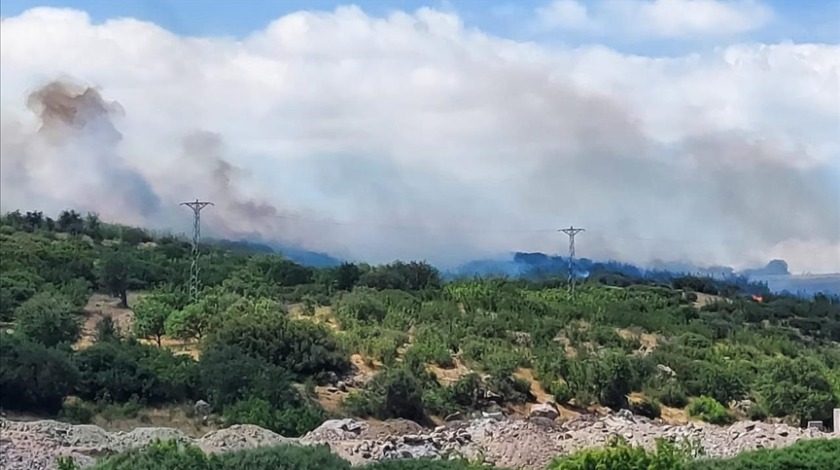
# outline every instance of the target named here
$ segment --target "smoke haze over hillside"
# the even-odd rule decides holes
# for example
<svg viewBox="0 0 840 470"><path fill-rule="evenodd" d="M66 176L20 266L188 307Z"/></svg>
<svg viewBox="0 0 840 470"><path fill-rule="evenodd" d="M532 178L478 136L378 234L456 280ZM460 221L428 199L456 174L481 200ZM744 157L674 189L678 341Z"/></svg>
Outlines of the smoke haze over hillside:
<svg viewBox="0 0 840 470"><path fill-rule="evenodd" d="M105 219L186 230L191 214L177 203L199 197L217 204L203 213L206 234L277 241L371 262L420 257L447 266L487 254L515 251L565 252L566 238L555 229L572 224L588 228L577 240L581 256L644 263L657 259L746 267L782 257L794 272L840 272L840 47L836 44L737 44L683 57L629 56L601 46L572 48L511 41L464 27L457 15L427 9L373 18L354 6L323 13L301 12L282 17L244 39L180 37L153 24L125 18L94 25L83 12L40 8L2 21L0 36L2 128L0 200L3 209L56 211L69 207L98 211Z"/></svg>

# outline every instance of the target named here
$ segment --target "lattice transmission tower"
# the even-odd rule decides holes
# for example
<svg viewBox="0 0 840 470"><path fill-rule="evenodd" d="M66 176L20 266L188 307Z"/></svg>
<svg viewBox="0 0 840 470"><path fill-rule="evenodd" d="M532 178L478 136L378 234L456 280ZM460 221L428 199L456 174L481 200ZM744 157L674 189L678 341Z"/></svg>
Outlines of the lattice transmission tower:
<svg viewBox="0 0 840 470"><path fill-rule="evenodd" d="M570 289L574 291L574 273L573 269L575 254L575 236L579 233L586 230L582 228L574 228L572 225L568 228L559 230L569 236L569 254L568 259L569 281Z"/></svg>
<svg viewBox="0 0 840 470"><path fill-rule="evenodd" d="M180 204L188 207L194 211L194 221L192 245L192 259L190 267L189 294L190 301L193 302L197 299L200 288L199 271L199 259L200 253L199 246L201 234L200 213L205 207L215 205L211 202L207 201L200 201L197 199L192 202L184 202Z"/></svg>

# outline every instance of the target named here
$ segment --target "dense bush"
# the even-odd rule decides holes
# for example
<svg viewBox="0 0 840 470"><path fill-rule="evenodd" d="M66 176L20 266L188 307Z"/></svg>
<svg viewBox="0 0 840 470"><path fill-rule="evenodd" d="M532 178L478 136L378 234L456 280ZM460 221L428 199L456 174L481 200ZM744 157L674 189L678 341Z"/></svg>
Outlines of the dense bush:
<svg viewBox="0 0 840 470"><path fill-rule="evenodd" d="M44 292L37 294L19 306L15 312L16 324L16 331L35 341L51 347L64 343L72 344L78 339L81 329L80 317L76 313L77 309L63 296Z"/></svg>
<svg viewBox="0 0 840 470"><path fill-rule="evenodd" d="M77 400L66 401L63 405L58 415L59 420L60 420L74 424L89 424L93 419L95 412L94 407L87 403Z"/></svg>
<svg viewBox="0 0 840 470"><path fill-rule="evenodd" d="M198 369L194 360L188 356L176 356L167 350L130 341L120 342L108 341L98 343L77 353L74 359L80 373L78 395L86 400L125 402L133 398L152 404L182 401L195 397L198 387Z"/></svg>
<svg viewBox="0 0 840 470"><path fill-rule="evenodd" d="M615 442L604 448L583 450L568 457L556 459L548 466L547 470L664 470L684 470L691 454L690 448L672 443L664 440L658 440L654 451L649 451L642 447L631 446L622 441Z"/></svg>
<svg viewBox="0 0 840 470"><path fill-rule="evenodd" d="M223 321L209 338L210 345L226 345L239 348L247 355L264 360L293 373L299 378L322 375L329 372L342 373L349 368L348 356L332 333L325 326L306 321L290 320L276 303L271 301L243 299L228 310Z"/></svg>
<svg viewBox="0 0 840 470"><path fill-rule="evenodd" d="M685 470L833 470L837 468L840 461L840 439L827 439L825 440L808 440L800 441L791 446L780 449L764 449L743 453L731 459L711 460L701 460L689 463Z"/></svg>
<svg viewBox="0 0 840 470"><path fill-rule="evenodd" d="M761 377L757 388L761 397L761 403L768 413L774 416L785 416L790 415L798 417L802 425L811 420L827 421L831 418L832 409L840 403L829 379L828 371L818 360L807 357L792 359L781 358L768 363L765 372Z"/></svg>
<svg viewBox="0 0 840 470"><path fill-rule="evenodd" d="M80 378L78 370L71 360L67 352L47 347L19 336L0 332L0 407L8 409L35 412L55 413L61 408L63 399L73 392Z"/></svg>
<svg viewBox="0 0 840 470"><path fill-rule="evenodd" d="M697 459L698 453L692 444L685 443L677 445L666 441L658 441L655 451L648 451L641 447L632 447L622 442L614 443L606 448L585 450L568 457L558 459L548 466L548 470L835 470L840 456L840 440L805 440L788 447L745 452L733 458L727 459Z"/></svg>
<svg viewBox="0 0 840 470"><path fill-rule="evenodd" d="M656 398L663 404L670 407L683 408L689 403L688 397L685 391L679 383L672 381L670 381L662 386L656 394Z"/></svg>
<svg viewBox="0 0 840 470"><path fill-rule="evenodd" d="M423 401L423 385L412 372L403 367L395 367L378 374L362 391L352 393L345 398L345 408L350 412L359 416L371 416L380 419L403 418L425 423L426 419Z"/></svg>
<svg viewBox="0 0 840 470"><path fill-rule="evenodd" d="M630 409L633 413L653 419L661 417L661 406L655 401L645 397L642 401L635 401L630 403Z"/></svg>
<svg viewBox="0 0 840 470"><path fill-rule="evenodd" d="M237 402L225 408L223 415L225 423L229 425L238 424L253 424L270 430L287 437L298 437L318 427L325 419L325 413L321 408L308 404L296 402L280 405L273 405L263 398L251 398Z"/></svg>
<svg viewBox="0 0 840 470"><path fill-rule="evenodd" d="M260 358L256 358L248 355L235 346L214 345L205 351L198 365L201 387L206 398L213 407L220 411L227 406L248 398L260 398L275 406L297 400L297 393L291 386L292 375L285 370Z"/></svg>
<svg viewBox="0 0 840 470"><path fill-rule="evenodd" d="M713 398L706 396L701 396L691 402L688 406L688 411L691 416L696 417L713 424L726 424L731 422L732 418L725 407Z"/></svg>

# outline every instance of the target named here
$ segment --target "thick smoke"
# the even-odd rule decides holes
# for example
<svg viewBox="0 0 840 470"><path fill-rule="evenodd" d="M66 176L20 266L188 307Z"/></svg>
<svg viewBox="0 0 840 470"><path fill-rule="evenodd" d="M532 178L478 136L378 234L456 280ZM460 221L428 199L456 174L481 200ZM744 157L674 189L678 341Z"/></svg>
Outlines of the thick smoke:
<svg viewBox="0 0 840 470"><path fill-rule="evenodd" d="M701 264L761 265L771 258L787 258L793 271L840 271L840 187L837 183L840 76L836 46L804 45L734 46L705 58L652 59L626 56L602 49L550 50L467 31L455 17L427 10L378 19L351 7L328 14L299 13L282 18L245 40L183 39L149 24L122 20L94 26L83 14L43 9L3 21L2 46L2 209L58 211L68 206L97 211L109 219L179 230L189 229L189 213L177 204L198 197L216 203L202 213L206 234L274 241L373 262L420 257L446 266L489 254L517 251L565 252L566 238L555 229L573 224L588 229L577 238L579 255L595 259L691 261ZM64 78L32 90L35 77L66 74L101 85L101 90ZM53 27L54 35L31 37L24 32Z"/></svg>
<svg viewBox="0 0 840 470"><path fill-rule="evenodd" d="M222 136L217 133L205 131L196 131L184 137L182 145L182 152L177 161L180 167L197 169L196 173L191 174L189 179L195 184L195 190L214 202L214 208L206 212L207 220L220 236L260 238L264 241L280 241L298 245L304 242L305 234L296 230L297 226L286 224L289 214L280 210L263 197L248 197L241 193L247 185L246 172L229 162L225 157L226 150Z"/></svg>
<svg viewBox="0 0 840 470"><path fill-rule="evenodd" d="M124 113L118 102L106 102L95 89L65 80L57 80L37 89L28 95L25 103L38 119L38 130L29 135L20 135L20 128L10 132L11 144L7 147L4 143L2 157L3 195L54 193L55 197L48 198L36 197L37 205L46 204L51 207L69 203L87 210L98 210L108 217L118 217L141 221L159 211L160 200L140 173L124 164L119 155L122 136L111 119ZM50 184L58 187L45 188Z"/></svg>

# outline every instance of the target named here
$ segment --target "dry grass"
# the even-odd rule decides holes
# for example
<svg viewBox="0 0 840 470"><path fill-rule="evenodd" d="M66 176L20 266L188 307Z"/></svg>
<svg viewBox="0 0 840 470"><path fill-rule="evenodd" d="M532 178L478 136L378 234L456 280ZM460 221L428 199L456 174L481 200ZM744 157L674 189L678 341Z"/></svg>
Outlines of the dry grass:
<svg viewBox="0 0 840 470"><path fill-rule="evenodd" d="M80 349L88 347L93 343L96 325L104 318L109 317L114 321L115 325L122 334L129 334L133 323L133 311L129 308L123 308L119 307L119 299L109 296L101 294L93 294L89 299L86 305L83 309L83 314L85 318L83 323L82 334L75 346ZM143 295L138 292L128 292L128 305L132 305Z"/></svg>
<svg viewBox="0 0 840 470"><path fill-rule="evenodd" d="M528 368L520 368L515 371L514 376L517 378L524 380L530 384L530 392L534 397L537 403L545 403L554 401L554 397L548 393L540 382L536 380L532 369Z"/></svg>
<svg viewBox="0 0 840 470"><path fill-rule="evenodd" d="M577 357L577 351L575 347L571 345L571 340L566 336L565 332L561 330L555 337L554 341L558 342L563 345L565 355L571 358Z"/></svg>
<svg viewBox="0 0 840 470"><path fill-rule="evenodd" d="M713 303L723 301L731 303L731 299L729 299L715 295L706 294L704 293L696 292L697 300L692 304L696 308L700 308Z"/></svg>
<svg viewBox="0 0 840 470"><path fill-rule="evenodd" d="M357 378L360 377L366 380L368 380L374 376L383 366L381 362L366 358L360 354L356 353L351 355L350 362L357 372Z"/></svg>
<svg viewBox="0 0 840 470"><path fill-rule="evenodd" d="M318 324L324 324L336 332L341 330L340 325L334 314L333 314L331 306L318 306L314 307L313 311L308 311L305 305L301 303L287 305L287 309L290 317L297 320L308 320Z"/></svg>
<svg viewBox="0 0 840 470"><path fill-rule="evenodd" d="M667 407L668 406L661 406L661 418L665 423L673 425L680 425L685 424L689 422L689 415L684 409Z"/></svg>
<svg viewBox="0 0 840 470"><path fill-rule="evenodd" d="M472 372L459 358L454 358L454 366L449 368L443 368L435 364L429 364L426 366L426 370L434 375L439 383L444 386L452 385L462 377Z"/></svg>
<svg viewBox="0 0 840 470"><path fill-rule="evenodd" d="M332 392L327 389L332 388L328 386L317 386L315 389L317 401L324 410L330 413L338 413L341 409L344 398L349 392L335 391Z"/></svg>
<svg viewBox="0 0 840 470"><path fill-rule="evenodd" d="M689 417L687 413L684 409L668 407L664 405L661 405L661 418L665 423L673 425L681 425L689 422ZM645 394L638 392L634 392L627 396L630 403L640 403L646 398Z"/></svg>
<svg viewBox="0 0 840 470"><path fill-rule="evenodd" d="M624 328L616 330L619 336L626 340L639 340L640 346L637 352L643 354L648 354L654 350L659 344L659 339L656 335L644 332L640 329L631 328L631 329Z"/></svg>

